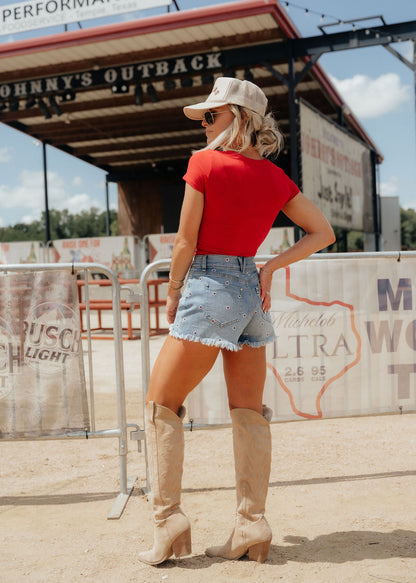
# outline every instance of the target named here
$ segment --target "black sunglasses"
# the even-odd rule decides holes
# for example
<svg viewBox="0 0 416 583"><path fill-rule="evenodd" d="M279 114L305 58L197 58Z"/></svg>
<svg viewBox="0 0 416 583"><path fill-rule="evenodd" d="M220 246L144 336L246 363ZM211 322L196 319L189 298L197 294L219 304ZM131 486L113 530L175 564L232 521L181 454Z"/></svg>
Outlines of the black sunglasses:
<svg viewBox="0 0 416 583"><path fill-rule="evenodd" d="M221 112L215 112L208 111L204 112L203 118L207 124L211 126L212 125L214 124L215 120L214 116L223 113L225 113L225 111Z"/></svg>

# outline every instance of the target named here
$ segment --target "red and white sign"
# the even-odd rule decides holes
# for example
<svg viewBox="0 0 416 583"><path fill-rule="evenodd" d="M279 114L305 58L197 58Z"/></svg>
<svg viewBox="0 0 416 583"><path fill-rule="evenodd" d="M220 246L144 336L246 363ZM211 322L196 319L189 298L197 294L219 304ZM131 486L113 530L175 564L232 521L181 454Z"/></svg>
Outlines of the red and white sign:
<svg viewBox="0 0 416 583"><path fill-rule="evenodd" d="M39 241L26 241L22 242L0 243L0 264L8 265L15 264L31 263L31 264L44 262L44 248Z"/></svg>
<svg viewBox="0 0 416 583"><path fill-rule="evenodd" d="M333 226L370 232L374 232L372 198L373 192L370 149L363 143L301 101L300 106L302 190L321 210Z"/></svg>
<svg viewBox="0 0 416 583"><path fill-rule="evenodd" d="M279 227L277 228L272 228L263 242L258 249L257 255L273 255L281 253L293 245L295 241L294 234L294 227Z"/></svg>
<svg viewBox="0 0 416 583"><path fill-rule="evenodd" d="M157 260L163 259L167 259L171 258L174 244L176 237L176 233L167 233L165 234L160 234L148 235L145 239L147 240L148 248L148 253L147 251L149 262L151 263Z"/></svg>
<svg viewBox="0 0 416 583"><path fill-rule="evenodd" d="M50 252L50 261L62 263L99 263L111 269L119 276L127 278L139 278L143 267L144 259L141 252L142 248L142 244L138 238L133 236L116 236L114 237L80 238L81 239L65 239L53 241L53 248Z"/></svg>

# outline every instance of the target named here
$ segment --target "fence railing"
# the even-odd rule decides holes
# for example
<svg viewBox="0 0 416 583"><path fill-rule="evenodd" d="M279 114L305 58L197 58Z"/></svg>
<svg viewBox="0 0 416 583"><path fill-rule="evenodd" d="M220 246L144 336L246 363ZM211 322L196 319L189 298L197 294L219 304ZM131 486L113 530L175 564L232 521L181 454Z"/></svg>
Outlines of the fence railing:
<svg viewBox="0 0 416 583"><path fill-rule="evenodd" d="M34 314L36 310L39 316L38 324L32 319L19 324L20 335L17 340L24 352L25 358L35 355L42 359L49 359L48 366L53 367L59 358L58 352L52 352L49 348L59 333L61 338L81 338L81 329L76 280L81 277L85 282L84 289L86 341L83 350L86 371L81 370L79 391L82 391L82 385L85 378L85 388L89 410L85 428L57 431L25 432L7 437L4 432L0 432L0 440L15 440L52 439L57 440L103 438L117 438L119 443L120 492L107 518L120 518L137 478L127 476L128 431L131 439L138 440L139 452L141 442L144 438L144 430L136 424L127 424L122 339L122 326L120 305L122 288L115 274L104 266L92 263L54 264L37 264L0 265L0 278L21 274L41 274L70 275L74 283L73 310L69 309L68 313L74 313L76 321L73 328L79 327L73 335L67 322L68 315L61 313L66 310L65 301L61 305L55 300L51 302L51 287L45 286L43 298L36 290L36 302L33 301L33 290L29 290L29 306L30 314ZM114 354L114 388L117 404L117 426L98 430L96 426L96 393L94 383L94 352L92 348L90 301L90 288L88 284L92 272L103 274L111 283ZM68 373L62 369L60 379L64 379L63 399L60 405L64 410L64 417L68 417L71 404L67 397ZM66 322L66 328L59 332L59 323L53 322L49 329L45 325L45 317L53 311ZM42 391L42 363L37 362L33 391ZM28 330L36 334L37 351L25 345ZM0 316L6 321L7 302L2 301ZM12 410L10 415L16 415L15 401L12 397L9 401ZM42 350L40 333L45 334L45 346ZM62 356L61 361L70 362L69 354ZM133 303L138 299L131 293L128 300ZM5 407L5 400L0 399L0 410ZM4 333L10 337L14 334L9 329ZM17 383L10 376L5 382ZM29 371L26 360L23 364L25 369ZM3 280L3 290L8 284ZM12 419L11 426L16 424Z"/></svg>
<svg viewBox="0 0 416 583"><path fill-rule="evenodd" d="M416 252L388 252L384 253L332 254L318 254L277 272L273 280L271 314L277 338L267 349L268 378L265 391L266 401L275 411L274 421L281 421L410 411L416 409L416 366L413 361L416 348L416 327L413 312L413 289L416 278ZM99 264L26 264L0 266L0 275L64 272L75 280L81 276L87 283L92 272L104 274L111 283L114 342L115 388L117 399L117 422L115 427L98 430L96 426L93 354L91 333L90 290L88 285L83 286L86 323L85 361L87 370L89 413L87 428L35 437L41 439L117 438L119 442L120 470L120 492L108 518L120 517L136 479L127 477L127 437L138 440L139 448L146 431L135 424L127 424L124 380L120 282L111 270ZM219 383L212 384L209 375L190 397L186 427L207 428L229 424L226 392ZM140 303L141 321L141 357L143 409L150 378L150 334L148 281L153 272L169 270L170 260L163 259L148 265L142 272L137 295L129 289L127 299L132 305ZM13 327L13 323L7 328L7 313L10 303L2 301L0 315L4 322L4 334L0 341L0 378L8 361L11 367L24 346L11 348L6 359L5 339ZM31 349L27 356L49 357L52 368L58 355ZM257 256L255 261L261 264L272 256ZM47 337L49 344L56 335L56 330ZM38 314L40 323L45 310L44 305ZM40 288L44 287L48 295L48 286L43 282ZM200 396L192 401L193 396L198 390ZM32 329L26 321L26 331Z"/></svg>
<svg viewBox="0 0 416 583"><path fill-rule="evenodd" d="M413 313L412 292L416 282L416 251L398 252L346 253L319 253L275 273L271 292L272 305L270 313L274 324L277 339L267 347L268 371L264 397L274 410L273 421L281 421L400 412L416 409L416 366L413 361L416 348L416 327ZM213 369L187 400L188 415L184 427L205 428L230 424L227 395L219 365L215 364ZM143 398L146 393L150 376L150 361L147 323L143 313L142 344L141 349ZM146 281L155 270L169 270L170 260L161 260L149 265L142 273L140 288L141 304L146 313ZM260 264L272 257L258 255L255 261Z"/></svg>

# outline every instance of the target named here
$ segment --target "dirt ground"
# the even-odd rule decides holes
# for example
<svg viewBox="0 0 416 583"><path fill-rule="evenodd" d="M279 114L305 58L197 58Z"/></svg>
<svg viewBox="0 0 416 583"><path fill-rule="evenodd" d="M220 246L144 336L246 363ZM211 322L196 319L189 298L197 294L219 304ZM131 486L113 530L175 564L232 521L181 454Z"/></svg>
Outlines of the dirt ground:
<svg viewBox="0 0 416 583"><path fill-rule="evenodd" d="M138 562L137 553L152 546L151 507L140 488L145 485L144 455L137 452L137 442L129 442L128 476L137 476L133 492L120 519L107 521L107 516L118 494L119 482L118 440L112 439L0 443L0 583L73 583L228 582L341 583L416 582L416 413L370 417L297 422L272 424L273 455L267 513L274 535L268 559L263 565L246 560L232 561L205 557L204 548L224 541L232 530L235 506L234 474L230 428L185 432L186 443L182 506L192 523L193 554L186 558L170 560L158 567L151 567ZM115 419L115 402L109 386L107 369L112 343L98 339L93 345L94 357L99 364L95 374L98 389L97 408L98 424L105 427ZM140 384L140 341L124 342L128 421L142 423ZM153 356L160 346L159 339L151 339L151 349Z"/></svg>

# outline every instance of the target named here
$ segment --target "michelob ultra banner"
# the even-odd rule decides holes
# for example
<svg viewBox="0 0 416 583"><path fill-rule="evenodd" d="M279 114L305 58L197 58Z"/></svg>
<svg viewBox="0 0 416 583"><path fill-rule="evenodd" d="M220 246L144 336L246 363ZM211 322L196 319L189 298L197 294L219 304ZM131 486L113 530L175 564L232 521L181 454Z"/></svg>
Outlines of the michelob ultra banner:
<svg viewBox="0 0 416 583"><path fill-rule="evenodd" d="M4 274L0 275L0 439L32 438L65 434L89 429L89 421L82 351L76 277L62 270Z"/></svg>
<svg viewBox="0 0 416 583"><path fill-rule="evenodd" d="M416 322L414 311L416 288L416 258L365 257L326 259L324 255L318 258L302 261L275 273L273 278L271 315L276 335L275 341L267 346L267 376L263 401L274 410L274 420L315 419L329 417L364 415L416 410ZM188 414L194 423L227 423L229 419L226 389L219 360L210 373L188 400Z"/></svg>

